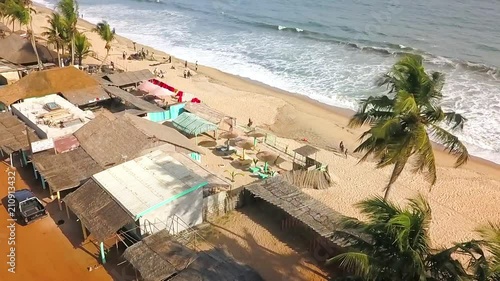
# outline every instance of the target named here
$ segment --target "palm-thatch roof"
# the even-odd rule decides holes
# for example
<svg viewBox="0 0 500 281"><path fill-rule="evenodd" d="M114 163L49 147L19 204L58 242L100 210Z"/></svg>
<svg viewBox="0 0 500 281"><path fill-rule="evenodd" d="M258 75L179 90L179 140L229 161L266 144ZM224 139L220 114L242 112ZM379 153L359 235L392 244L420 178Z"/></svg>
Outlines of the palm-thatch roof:
<svg viewBox="0 0 500 281"><path fill-rule="evenodd" d="M33 163L39 172L44 178L50 186L52 192L56 192L78 187L85 181L90 178L94 174L100 172L102 169L81 147L67 152L59 154L55 154L53 150L49 150L33 154Z"/></svg>
<svg viewBox="0 0 500 281"><path fill-rule="evenodd" d="M267 180L261 181L245 186L245 189L255 196L262 199L279 208L291 216L297 219L313 230L319 235L330 240L338 226L339 219L343 216L341 214L333 210L321 202L302 192L300 188L286 181L282 177L278 176Z"/></svg>
<svg viewBox="0 0 500 281"><path fill-rule="evenodd" d="M16 64L22 65L37 64L37 58L32 45L30 41L26 38L14 33L13 33L3 38L0 36L0 57L9 61ZM46 47L36 43L36 46L40 59L43 63L48 62L52 62L57 59L57 54Z"/></svg>
<svg viewBox="0 0 500 281"><path fill-rule="evenodd" d="M146 149L168 144L172 145L172 150L186 150L201 153L201 150L188 139L180 133L174 129L133 115L127 114L118 117L111 114L101 114L78 130L74 133L83 148L97 163L103 167L108 167L120 164L129 160L136 158L140 152Z"/></svg>
<svg viewBox="0 0 500 281"><path fill-rule="evenodd" d="M28 148L30 144L29 145L28 139L26 133L28 131L30 137L30 141L35 141L39 140L38 136L30 129L26 130L26 127L24 123L20 121L17 117L7 112L3 112L5 113L0 113L0 148L4 153L10 154L14 152L19 150Z"/></svg>
<svg viewBox="0 0 500 281"><path fill-rule="evenodd" d="M143 279L149 281L157 281L164 280L184 269L196 258L196 253L188 248L172 239L167 230L161 230L126 249L124 256L141 274Z"/></svg>
<svg viewBox="0 0 500 281"><path fill-rule="evenodd" d="M294 150L293 150L295 153L305 157L307 157L317 153L319 150L319 149L314 147L310 145L305 145L301 147Z"/></svg>
<svg viewBox="0 0 500 281"><path fill-rule="evenodd" d="M33 97L37 97L68 91L79 90L97 86L100 84L86 73L71 66L67 67L61 68L56 68L40 71L35 71L17 81L16 83L0 88L0 101L6 105L10 105L19 100Z"/></svg>
<svg viewBox="0 0 500 281"><path fill-rule="evenodd" d="M165 110L153 104L126 91L114 86L107 85L103 85L103 87L109 95L113 96L118 98L124 102L130 104L135 107L141 110L148 112L161 112L165 111Z"/></svg>
<svg viewBox="0 0 500 281"><path fill-rule="evenodd" d="M103 76L103 79L109 80L112 84L117 86L120 87L131 85L147 80L154 78L154 76L151 72L151 71L147 69L142 69L144 70L126 72L113 74L109 74L105 76Z"/></svg>
<svg viewBox="0 0 500 281"><path fill-rule="evenodd" d="M176 241L169 235L167 230L162 230L146 238L130 247L125 251L124 256L141 274L142 278L147 281L160 281L164 280L183 281L201 280L208 281L263 281L259 274L249 267L237 262L226 253L218 249L197 253Z"/></svg>
<svg viewBox="0 0 500 281"><path fill-rule="evenodd" d="M328 171L314 170L310 171L306 170L292 170L283 174L283 179L291 184L301 188L321 189L325 189L330 188L333 184L332 178Z"/></svg>
<svg viewBox="0 0 500 281"><path fill-rule="evenodd" d="M61 94L64 98L73 104L77 106L81 106L89 104L94 102L106 100L110 98L109 94L100 86L94 86L89 88L69 90L67 91L62 91Z"/></svg>
<svg viewBox="0 0 500 281"><path fill-rule="evenodd" d="M121 228L127 224L134 222L134 219L103 189L91 178L78 189L66 196L63 200L68 206L77 216L89 230L98 241L102 241L114 234Z"/></svg>

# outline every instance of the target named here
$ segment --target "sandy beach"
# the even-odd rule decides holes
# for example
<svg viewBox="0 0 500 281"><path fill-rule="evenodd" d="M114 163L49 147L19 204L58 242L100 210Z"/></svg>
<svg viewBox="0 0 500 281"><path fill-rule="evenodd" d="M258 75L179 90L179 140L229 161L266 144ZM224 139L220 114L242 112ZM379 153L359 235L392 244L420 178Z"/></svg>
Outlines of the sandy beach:
<svg viewBox="0 0 500 281"><path fill-rule="evenodd" d="M303 190L341 213L351 216L359 216L353 204L373 195L383 195L382 191L390 175L391 169L376 170L372 162L358 163L358 155L350 155L346 158L335 151L341 140L349 151L354 150L362 130L346 128L351 111L325 105L303 96L287 92L200 65L196 72L194 62L189 62L188 66L193 77L189 79L183 78L184 62L181 58L173 58L173 64L151 65L168 58L168 54L137 43L137 49L145 48L154 53L157 61L148 61L122 60L122 52L134 53L132 40L119 36L112 44L109 60L114 62L117 67L126 70L154 69L163 70L166 74L164 80L174 87L193 94L205 103L231 116L236 117L239 124L246 124L250 117L255 125L269 130L278 136L280 141L289 145L289 149L295 149L304 143L300 140L306 139L311 144L323 149L318 155L318 160L328 164L331 172L338 180L335 186L327 190ZM500 211L500 166L484 160L473 157L465 166L457 169L453 168L454 159L436 146L436 153L438 161L438 182L429 192L429 185L421 177L406 170L395 184L390 198L395 201L402 202L420 192L428 198L433 211L432 240L435 247L449 245L454 242L474 238L473 229L489 221L497 221ZM86 34L92 44L92 50L101 57L105 56L104 42L94 33L90 31L94 25L80 19L78 29ZM42 7L37 7L38 12L34 17L35 32L39 34L47 24L47 15L52 11ZM91 57L84 59L84 63L100 63Z"/></svg>

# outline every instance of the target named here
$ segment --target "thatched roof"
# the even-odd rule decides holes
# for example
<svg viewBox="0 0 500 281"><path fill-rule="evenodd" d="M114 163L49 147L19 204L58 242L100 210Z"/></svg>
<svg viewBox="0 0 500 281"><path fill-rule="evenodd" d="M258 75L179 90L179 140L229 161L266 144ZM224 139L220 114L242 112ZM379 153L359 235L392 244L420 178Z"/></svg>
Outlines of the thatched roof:
<svg viewBox="0 0 500 281"><path fill-rule="evenodd" d="M141 241L133 245L125 250L124 257L140 272L143 279L147 281L159 281L164 280L184 269L195 259L196 253L188 248L177 242L172 239L167 230L162 230L154 234L145 238Z"/></svg>
<svg viewBox="0 0 500 281"><path fill-rule="evenodd" d="M146 149L155 147L166 144L172 144L176 149L180 148L195 152L200 152L199 148L193 144L190 140L174 129L133 115L127 114L118 117L111 114L101 114L78 130L74 134L79 141L81 146L97 163L103 167L113 166L136 158L140 152Z"/></svg>
<svg viewBox="0 0 500 281"><path fill-rule="evenodd" d="M161 281L166 279L174 281L191 281L195 280L214 281L264 281L254 270L247 266L239 263L226 253L220 250L216 249L199 253L196 253L176 241L169 235L167 230L163 230L146 238L125 250L124 256L141 274L142 278L147 281Z"/></svg>
<svg viewBox="0 0 500 281"><path fill-rule="evenodd" d="M144 70L126 72L113 74L109 74L105 76L102 78L108 80L113 83L112 84L117 86L120 87L134 84L147 80L154 78L154 76L151 72L151 71L147 69L142 69Z"/></svg>
<svg viewBox="0 0 500 281"><path fill-rule="evenodd" d="M286 172L283 176L284 180L285 180L291 184L301 188L324 189L331 187L333 183L330 175L328 171L312 170L313 171L303 170L294 170Z"/></svg>
<svg viewBox="0 0 500 281"><path fill-rule="evenodd" d="M294 150L293 151L298 154L302 156L307 157L311 155L315 154L319 151L320 151L319 149L309 145L305 145L301 147Z"/></svg>
<svg viewBox="0 0 500 281"><path fill-rule="evenodd" d="M85 105L93 102L105 100L109 99L110 97L106 91L100 86L94 86L89 88L81 89L70 90L61 92L62 96L74 105L79 106Z"/></svg>
<svg viewBox="0 0 500 281"><path fill-rule="evenodd" d="M148 112L161 112L165 111L165 110L147 101L117 87L108 85L103 85L103 87L109 95L116 97L129 104L130 104L139 109Z"/></svg>
<svg viewBox="0 0 500 281"><path fill-rule="evenodd" d="M215 124L219 124L226 116L225 114L214 109L203 103L199 103L187 102L184 108L185 110L194 114L210 122Z"/></svg>
<svg viewBox="0 0 500 281"><path fill-rule="evenodd" d="M50 186L52 192L55 192L78 187L85 181L90 178L94 174L100 172L102 169L81 147L74 150L59 154L55 154L53 150L49 150L33 154L33 163L39 172L45 179Z"/></svg>
<svg viewBox="0 0 500 281"><path fill-rule="evenodd" d="M35 71L24 77L15 83L2 88L0 88L0 101L8 106L18 100L33 97L38 97L61 92L83 89L100 85L99 83L86 73L71 66L67 67L61 68L56 68L40 71Z"/></svg>
<svg viewBox="0 0 500 281"><path fill-rule="evenodd" d="M63 200L68 206L73 211L89 230L98 241L103 241L115 233L122 227L129 223L133 223L134 219L117 203L113 199L109 194L94 181L91 178L78 189L66 196Z"/></svg>
<svg viewBox="0 0 500 281"><path fill-rule="evenodd" d="M32 45L29 40L17 34L13 33L3 38L0 36L0 58L3 58L13 63L22 65L37 64L37 59ZM53 62L55 58L57 61L57 54L46 47L36 43L37 50L42 63L49 62Z"/></svg>
<svg viewBox="0 0 500 281"><path fill-rule="evenodd" d="M338 227L338 221L343 215L333 210L321 202L302 192L298 187L291 184L286 181L281 177L277 176L267 180L261 181L245 186L245 188L256 197L260 198L281 209L285 212L294 217L309 227L321 236L330 239L335 231Z"/></svg>
<svg viewBox="0 0 500 281"><path fill-rule="evenodd" d="M19 150L24 149L29 147L28 139L26 133L26 127L24 123L20 121L17 117L8 112L3 112L5 113L0 113L0 149L4 152L8 154ZM38 136L30 129L28 129L30 136L30 141L35 141L39 140Z"/></svg>
<svg viewBox="0 0 500 281"><path fill-rule="evenodd" d="M212 249L212 250L201 252L195 261L189 265L189 267L179 273L168 281L190 281L194 280L213 281L265 281L254 269L247 265L239 263L226 252L221 249Z"/></svg>

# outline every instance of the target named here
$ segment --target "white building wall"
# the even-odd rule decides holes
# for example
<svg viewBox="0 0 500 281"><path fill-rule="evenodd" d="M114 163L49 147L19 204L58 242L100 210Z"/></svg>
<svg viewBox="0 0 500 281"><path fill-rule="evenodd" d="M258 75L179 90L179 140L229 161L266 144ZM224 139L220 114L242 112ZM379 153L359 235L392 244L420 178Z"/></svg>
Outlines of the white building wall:
<svg viewBox="0 0 500 281"><path fill-rule="evenodd" d="M202 213L203 209L203 188L200 188L159 208L146 214L140 218L141 230L147 229L147 232L155 233L163 229L167 229L172 235L174 235L191 227L201 224L203 221ZM149 225L154 223L154 227ZM177 221L177 217L181 219ZM142 233L143 236L146 233Z"/></svg>

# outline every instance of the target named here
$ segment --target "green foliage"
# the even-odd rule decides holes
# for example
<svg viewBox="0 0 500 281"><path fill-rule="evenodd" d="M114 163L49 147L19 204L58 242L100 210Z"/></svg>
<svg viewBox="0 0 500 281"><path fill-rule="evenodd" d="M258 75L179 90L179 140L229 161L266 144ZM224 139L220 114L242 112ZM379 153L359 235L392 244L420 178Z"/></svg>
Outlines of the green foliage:
<svg viewBox="0 0 500 281"><path fill-rule="evenodd" d="M228 174L230 178L231 182L235 182L235 178L238 176L244 176L244 174L240 173L237 172L233 170L233 171L226 170L223 172L228 173Z"/></svg>
<svg viewBox="0 0 500 281"><path fill-rule="evenodd" d="M460 263L452 255L458 251L458 246L453 247L439 251L430 247L429 229L431 221L431 210L427 202L421 196L411 199L406 207L402 208L379 197L363 201L356 205L367 220L361 221L351 218L343 218L341 222L341 229L335 233L335 238L342 240L349 245L347 252L336 256L329 261L337 264L350 274L349 279L341 278L337 280L364 280L377 281L394 280L417 281L435 281L469 280L470 277Z"/></svg>
<svg viewBox="0 0 500 281"><path fill-rule="evenodd" d="M354 127L369 125L370 129L364 132L361 137L361 143L353 152L366 152L360 161L366 160L371 154L378 162L376 167L381 168L394 164L393 172L386 187L385 199L387 199L391 186L397 179L410 159L412 159L413 171L423 173L429 182L434 185L437 178L436 173L435 158L429 136L442 145L452 154L457 156L456 166L464 165L469 157L466 147L451 133L439 126L444 123L450 124L452 129L462 129L466 119L456 112L444 112L439 105L443 97L441 91L444 84L444 76L439 72L426 73L420 56L408 55L396 63L389 72L381 77L377 82L378 86L383 86L387 88L389 94L375 97L370 97L361 101L359 110L350 120L349 126Z"/></svg>
<svg viewBox="0 0 500 281"><path fill-rule="evenodd" d="M92 51L90 49L92 45L91 44L85 34L81 33L77 33L75 36L75 53L78 58L80 64L82 64L84 58L89 55Z"/></svg>
<svg viewBox="0 0 500 281"><path fill-rule="evenodd" d="M57 10L61 18L59 19L63 26L63 32L59 31L61 35L62 34L68 38L71 43L70 45L72 60L71 58L71 63L74 64L74 55L75 51L74 43L75 37L78 32L77 28L77 24L79 13L78 8L78 4L76 0L60 0L57 5Z"/></svg>
<svg viewBox="0 0 500 281"><path fill-rule="evenodd" d="M105 46L106 52L106 57L104 58L102 64L106 60L109 54L109 52L111 48L111 42L115 39L115 35L112 31L111 27L110 26L106 21L101 21L103 22L99 22L93 30L95 32L100 36L100 38L106 42Z"/></svg>

